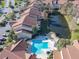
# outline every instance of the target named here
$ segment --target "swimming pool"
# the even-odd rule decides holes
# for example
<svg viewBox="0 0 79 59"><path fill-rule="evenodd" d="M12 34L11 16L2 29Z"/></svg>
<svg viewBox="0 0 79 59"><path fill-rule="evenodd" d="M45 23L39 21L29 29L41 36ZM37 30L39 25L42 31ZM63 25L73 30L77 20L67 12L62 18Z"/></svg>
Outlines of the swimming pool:
<svg viewBox="0 0 79 59"><path fill-rule="evenodd" d="M34 54L41 54L43 52L42 49L48 49L48 42L44 42L42 41L46 39L47 41L47 37L45 38L46 37L42 38L39 40L40 39L36 39L32 40L32 44L33 43L31 47L31 52Z"/></svg>

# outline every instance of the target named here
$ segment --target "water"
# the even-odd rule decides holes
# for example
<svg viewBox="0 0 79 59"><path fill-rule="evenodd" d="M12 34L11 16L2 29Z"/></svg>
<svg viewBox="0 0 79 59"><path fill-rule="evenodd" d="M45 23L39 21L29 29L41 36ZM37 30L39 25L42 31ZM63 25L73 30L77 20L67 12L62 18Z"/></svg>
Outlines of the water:
<svg viewBox="0 0 79 59"><path fill-rule="evenodd" d="M52 14L51 16L50 25L49 26L52 31L56 33L58 37L62 38L66 38L66 39L70 38L71 33L70 32L68 24L64 16L65 15L63 15L60 13L56 15ZM58 12L57 11L57 13L58 13Z"/></svg>
<svg viewBox="0 0 79 59"><path fill-rule="evenodd" d="M46 42L42 42L38 44L37 42L34 46L38 49L44 49L48 48L48 43Z"/></svg>
<svg viewBox="0 0 79 59"><path fill-rule="evenodd" d="M32 41L33 43L31 47L31 52L35 54L41 54L43 52L42 49L48 49L48 42L41 42L46 39L41 38L40 40L38 39L39 40L35 39ZM45 38L45 37L44 36L44 38ZM42 41L42 39L43 39L43 40Z"/></svg>
<svg viewBox="0 0 79 59"><path fill-rule="evenodd" d="M46 42L42 42L40 43L34 43L32 46L32 53L37 54L39 54L43 52L42 49L48 49L48 43Z"/></svg>

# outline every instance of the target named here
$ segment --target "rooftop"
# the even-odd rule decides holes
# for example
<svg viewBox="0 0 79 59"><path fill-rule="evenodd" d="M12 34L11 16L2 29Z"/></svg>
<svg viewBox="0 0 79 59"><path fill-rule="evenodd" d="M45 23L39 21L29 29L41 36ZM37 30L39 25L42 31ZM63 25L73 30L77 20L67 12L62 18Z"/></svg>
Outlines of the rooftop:
<svg viewBox="0 0 79 59"><path fill-rule="evenodd" d="M21 40L15 44L14 45L13 47L12 45L6 48L2 51L0 55L1 59L6 58L4 57L8 57L10 59L25 59L25 55L26 51L25 52L26 46L26 42L23 40Z"/></svg>
<svg viewBox="0 0 79 59"><path fill-rule="evenodd" d="M37 23L37 19L41 17L41 13L37 7L36 8L36 4L32 3L34 4L29 5L31 6L21 14L21 18L20 19L16 21L17 22L13 24L13 27L21 24L25 24L32 27L33 25L34 27Z"/></svg>
<svg viewBox="0 0 79 59"><path fill-rule="evenodd" d="M78 54L79 56L79 43L75 42L76 43L72 46L68 46L64 47L61 51L56 51L58 50L54 51L54 56L53 54L54 58L55 59L60 58L60 59L64 58L62 59L78 59L79 58Z"/></svg>

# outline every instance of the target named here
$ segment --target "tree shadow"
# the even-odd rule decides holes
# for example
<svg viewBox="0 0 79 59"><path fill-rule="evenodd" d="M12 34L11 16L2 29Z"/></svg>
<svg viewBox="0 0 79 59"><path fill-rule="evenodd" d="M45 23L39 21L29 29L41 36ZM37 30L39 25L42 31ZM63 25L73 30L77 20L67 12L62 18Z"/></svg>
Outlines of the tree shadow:
<svg viewBox="0 0 79 59"><path fill-rule="evenodd" d="M71 33L67 22L64 16L64 15L57 11L53 11L53 12L48 14L49 19L50 17L49 22L49 27L51 30L51 31L55 32L58 37L66 39L70 39L71 37ZM53 17L58 16L58 20L56 22L56 19L52 17L51 19L51 16L55 16ZM51 22L51 20L52 20L52 21Z"/></svg>

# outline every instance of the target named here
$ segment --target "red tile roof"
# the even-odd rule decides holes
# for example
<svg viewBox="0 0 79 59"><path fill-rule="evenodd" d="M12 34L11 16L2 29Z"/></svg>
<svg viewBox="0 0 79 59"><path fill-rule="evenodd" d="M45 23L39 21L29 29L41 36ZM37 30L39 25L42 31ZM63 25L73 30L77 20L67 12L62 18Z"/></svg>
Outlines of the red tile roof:
<svg viewBox="0 0 79 59"><path fill-rule="evenodd" d="M13 52L14 51L19 51L17 50L22 51L24 51L26 48L26 42L22 40L21 40L15 44L13 44L15 45L11 47L11 51Z"/></svg>
<svg viewBox="0 0 79 59"><path fill-rule="evenodd" d="M75 48L77 47L72 46L70 47L68 47L69 52L71 59L79 59L79 49Z"/></svg>
<svg viewBox="0 0 79 59"><path fill-rule="evenodd" d="M11 51L3 50L5 51L2 51L0 55L0 59L5 59L3 58L8 57L8 59L23 59L13 53L9 52Z"/></svg>
<svg viewBox="0 0 79 59"><path fill-rule="evenodd" d="M41 17L41 13L37 7L36 8L36 4L32 4L31 7L24 11L21 15L22 15L20 19L15 23L14 22L13 27L19 24L25 24L29 26L33 26L37 25L37 18L40 17Z"/></svg>
<svg viewBox="0 0 79 59"><path fill-rule="evenodd" d="M54 49L53 54L54 59L61 59L61 55L59 51L55 50Z"/></svg>
<svg viewBox="0 0 79 59"><path fill-rule="evenodd" d="M1 52L0 57L2 59L6 57L8 57L8 59L26 59L25 56L26 51L25 50L26 46L26 42L23 40L21 40L18 42L13 46L8 47L8 49L6 48Z"/></svg>
<svg viewBox="0 0 79 59"><path fill-rule="evenodd" d="M62 53L63 59L69 59L69 55L67 50L65 49L67 48L63 48L62 51Z"/></svg>
<svg viewBox="0 0 79 59"><path fill-rule="evenodd" d="M79 59L79 49L75 48L77 47L71 46L67 46L67 48L63 48L62 51L63 59Z"/></svg>
<svg viewBox="0 0 79 59"><path fill-rule="evenodd" d="M34 54L32 55L31 55L29 59L36 59L36 55Z"/></svg>
<svg viewBox="0 0 79 59"><path fill-rule="evenodd" d="M63 59L79 59L79 43L77 41L74 42L74 45L71 46L71 45L67 46L65 48L62 48L60 52L56 51L53 52L53 57L54 57L54 59L59 59L59 58L62 59L63 58ZM61 56L60 56L61 55ZM61 58L60 57L61 57Z"/></svg>
<svg viewBox="0 0 79 59"><path fill-rule="evenodd" d="M24 24L32 27L37 25L37 20L38 19L34 18L28 16L24 19L23 24Z"/></svg>
<svg viewBox="0 0 79 59"><path fill-rule="evenodd" d="M74 3L75 4L79 4L79 0L74 0L73 4Z"/></svg>

